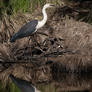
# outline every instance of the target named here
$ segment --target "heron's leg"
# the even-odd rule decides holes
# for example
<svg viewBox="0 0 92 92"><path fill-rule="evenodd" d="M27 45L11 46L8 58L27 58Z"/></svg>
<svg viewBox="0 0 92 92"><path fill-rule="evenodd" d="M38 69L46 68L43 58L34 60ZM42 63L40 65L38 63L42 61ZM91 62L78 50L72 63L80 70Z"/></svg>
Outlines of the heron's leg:
<svg viewBox="0 0 92 92"><path fill-rule="evenodd" d="M34 34L30 36L29 35L27 43L27 47L31 47L29 46L30 44L30 40L32 40L32 45L33 43L32 47L34 44L34 40L35 42L34 37L35 37Z"/></svg>
<svg viewBox="0 0 92 92"><path fill-rule="evenodd" d="M27 52L27 50L31 48L30 46L30 42L31 36L29 36L25 47L24 48L24 55L25 57L25 53Z"/></svg>
<svg viewBox="0 0 92 92"><path fill-rule="evenodd" d="M37 33L45 36L50 36L48 34L40 32L37 32Z"/></svg>
<svg viewBox="0 0 92 92"><path fill-rule="evenodd" d="M32 56L32 49L30 45L30 41L32 38L32 36L29 36L28 43L28 47L31 48L31 58ZM31 60L32 62L32 59Z"/></svg>
<svg viewBox="0 0 92 92"><path fill-rule="evenodd" d="M32 42L34 46L37 46L38 43L37 38L37 34L35 34L37 33L33 34L31 38L32 38Z"/></svg>
<svg viewBox="0 0 92 92"><path fill-rule="evenodd" d="M35 33L35 38L34 39L36 46L40 47L41 50L41 46L38 40L37 39L38 35L37 37L37 33Z"/></svg>
<svg viewBox="0 0 92 92"><path fill-rule="evenodd" d="M27 47L28 46L29 46L31 38L33 37L29 36L28 41Z"/></svg>

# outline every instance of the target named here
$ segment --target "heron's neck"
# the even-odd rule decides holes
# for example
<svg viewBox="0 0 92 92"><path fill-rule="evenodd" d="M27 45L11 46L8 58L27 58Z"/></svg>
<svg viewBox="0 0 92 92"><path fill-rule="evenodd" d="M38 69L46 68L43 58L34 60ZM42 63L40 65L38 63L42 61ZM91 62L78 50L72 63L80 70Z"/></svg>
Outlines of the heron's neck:
<svg viewBox="0 0 92 92"><path fill-rule="evenodd" d="M45 24L47 20L47 17L46 8L43 8L42 12L43 14L43 20L40 22L44 22L42 23Z"/></svg>
<svg viewBox="0 0 92 92"><path fill-rule="evenodd" d="M38 27L36 28L40 28L43 27L47 20L47 17L46 8L43 8L42 11L43 15L43 19L42 20L38 22Z"/></svg>

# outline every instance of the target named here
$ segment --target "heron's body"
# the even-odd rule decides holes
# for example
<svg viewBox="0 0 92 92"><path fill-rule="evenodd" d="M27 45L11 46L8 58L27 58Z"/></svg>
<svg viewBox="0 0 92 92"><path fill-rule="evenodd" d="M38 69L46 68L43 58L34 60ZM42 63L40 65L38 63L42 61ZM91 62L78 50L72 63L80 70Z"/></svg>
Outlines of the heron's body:
<svg viewBox="0 0 92 92"><path fill-rule="evenodd" d="M29 22L22 27L18 32L14 34L10 40L10 42L14 42L18 39L25 37L27 37L31 35L38 30L36 30L37 23L38 25L38 20L33 20Z"/></svg>
<svg viewBox="0 0 92 92"><path fill-rule="evenodd" d="M10 40L10 42L14 42L18 39L30 36L31 35L34 33L40 28L44 26L47 20L47 15L46 10L48 7L52 7L54 5L50 4L45 4L42 10L43 16L43 20L39 21L37 20L33 20L29 22L22 27L21 28L18 32L14 34Z"/></svg>
<svg viewBox="0 0 92 92"><path fill-rule="evenodd" d="M11 74L10 75L9 77L11 78L11 79L18 87L22 92L40 92L40 91L36 89L33 85L26 81L21 79L17 78Z"/></svg>

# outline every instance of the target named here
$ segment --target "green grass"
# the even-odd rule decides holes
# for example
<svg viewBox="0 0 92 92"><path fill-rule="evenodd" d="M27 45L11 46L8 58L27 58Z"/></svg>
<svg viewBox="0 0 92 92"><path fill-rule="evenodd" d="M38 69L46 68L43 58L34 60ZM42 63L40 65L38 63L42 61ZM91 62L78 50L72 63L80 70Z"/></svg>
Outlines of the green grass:
<svg viewBox="0 0 92 92"><path fill-rule="evenodd" d="M4 17L5 14L5 16L8 15L14 15L20 12L20 14L28 12L31 13L35 10L36 10L41 7L42 8L45 3L51 3L55 4L60 5L61 1L62 0L0 0L0 19ZM92 10L90 10L88 15L83 16L85 15L81 16L80 14L79 18L83 19L83 21L90 22L92 23L92 19L91 14L92 16ZM74 3L71 1L75 1L73 0L65 0L65 2Z"/></svg>
<svg viewBox="0 0 92 92"><path fill-rule="evenodd" d="M0 15L3 15L1 16L6 15L12 15L17 13L20 12L24 13L29 11L30 5L30 0L3 0L1 1L0 2ZM8 1L8 2L7 3L7 1Z"/></svg>
<svg viewBox="0 0 92 92"><path fill-rule="evenodd" d="M13 13L15 13L19 11L22 12L27 12L29 10L30 4L30 0L10 0L9 5L10 7L11 5Z"/></svg>
<svg viewBox="0 0 92 92"><path fill-rule="evenodd" d="M32 12L39 7L41 7L46 3L50 3L59 4L60 0L1 0L0 3L0 15L6 15L4 14L10 15L20 12L24 13L27 12L31 11Z"/></svg>
<svg viewBox="0 0 92 92"><path fill-rule="evenodd" d="M26 13L24 12L34 11L32 10L37 9L38 6L43 6L44 3L46 3L46 0L10 0L7 2L6 0L2 0L1 2L0 0L0 14L4 15L5 14L11 15L19 12ZM31 9L30 10L30 8L31 8Z"/></svg>

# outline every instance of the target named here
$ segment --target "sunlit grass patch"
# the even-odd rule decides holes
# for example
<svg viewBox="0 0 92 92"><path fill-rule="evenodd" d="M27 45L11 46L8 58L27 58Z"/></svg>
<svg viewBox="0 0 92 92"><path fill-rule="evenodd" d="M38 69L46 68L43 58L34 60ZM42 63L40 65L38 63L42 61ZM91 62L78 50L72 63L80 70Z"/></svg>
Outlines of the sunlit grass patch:
<svg viewBox="0 0 92 92"><path fill-rule="evenodd" d="M30 4L30 0L3 0L1 1L0 2L0 14L3 15L7 15L5 14L9 15L12 15L18 12L25 12L29 11Z"/></svg>
<svg viewBox="0 0 92 92"><path fill-rule="evenodd" d="M15 13L19 11L23 12L27 12L29 10L30 4L30 0L10 0L9 5L12 6L12 11Z"/></svg>

